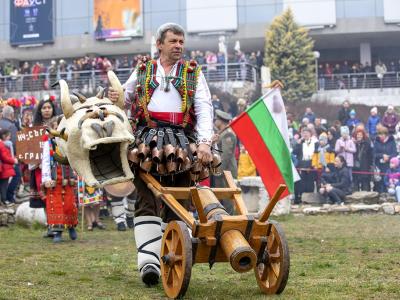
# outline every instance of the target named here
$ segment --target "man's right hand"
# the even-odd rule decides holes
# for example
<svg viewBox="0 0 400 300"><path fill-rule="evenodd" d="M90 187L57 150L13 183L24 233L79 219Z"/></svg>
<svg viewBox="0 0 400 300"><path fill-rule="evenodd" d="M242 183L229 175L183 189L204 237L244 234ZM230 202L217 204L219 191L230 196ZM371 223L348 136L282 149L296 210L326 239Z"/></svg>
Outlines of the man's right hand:
<svg viewBox="0 0 400 300"><path fill-rule="evenodd" d="M119 97L119 93L114 89L111 87L109 87L108 94L108 98L113 102L117 102Z"/></svg>

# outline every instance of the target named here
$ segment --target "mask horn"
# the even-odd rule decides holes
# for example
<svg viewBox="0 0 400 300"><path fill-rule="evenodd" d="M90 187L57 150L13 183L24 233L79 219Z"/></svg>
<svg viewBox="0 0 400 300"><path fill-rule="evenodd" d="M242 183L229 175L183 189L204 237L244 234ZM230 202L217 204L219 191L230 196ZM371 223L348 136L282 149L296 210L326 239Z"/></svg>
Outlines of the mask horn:
<svg viewBox="0 0 400 300"><path fill-rule="evenodd" d="M86 97L77 91L75 91L74 90L73 95L77 97L80 103L84 103L87 99Z"/></svg>
<svg viewBox="0 0 400 300"><path fill-rule="evenodd" d="M64 80L60 80L59 82L61 93L61 105L63 112L64 115L67 119L71 117L73 113L73 107L69 94L69 89L67 84Z"/></svg>
<svg viewBox="0 0 400 300"><path fill-rule="evenodd" d="M119 97L117 102L115 103L119 108L124 109L124 91L122 86L119 80L113 71L108 71L108 78L112 88L117 92L119 93Z"/></svg>
<svg viewBox="0 0 400 300"><path fill-rule="evenodd" d="M105 90L103 87L99 86L98 88L98 92L96 96L98 99L102 99L104 98Z"/></svg>

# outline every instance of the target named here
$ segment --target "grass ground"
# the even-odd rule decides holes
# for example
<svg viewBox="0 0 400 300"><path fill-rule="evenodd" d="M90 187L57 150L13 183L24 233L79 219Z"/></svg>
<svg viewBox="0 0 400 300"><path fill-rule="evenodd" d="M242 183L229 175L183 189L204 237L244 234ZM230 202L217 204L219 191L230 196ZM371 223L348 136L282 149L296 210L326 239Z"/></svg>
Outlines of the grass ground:
<svg viewBox="0 0 400 300"><path fill-rule="evenodd" d="M349 215L347 216L311 216L297 217L291 216L279 219L285 230L289 243L291 258L291 268L288 284L282 295L268 298L294 299L400 299L400 216L372 215ZM43 228L25 228L17 225L9 228L0 228L0 299L165 299L161 284L156 288L144 288L140 281L135 263L136 259L132 231L116 232L113 225L109 222L108 230L80 233L79 240L73 242L69 241L56 245L41 237ZM232 271L228 264L216 264L210 272L207 265L195 265L192 271L191 283L185 299L262 299L266 298L258 289L253 273L238 274Z"/></svg>

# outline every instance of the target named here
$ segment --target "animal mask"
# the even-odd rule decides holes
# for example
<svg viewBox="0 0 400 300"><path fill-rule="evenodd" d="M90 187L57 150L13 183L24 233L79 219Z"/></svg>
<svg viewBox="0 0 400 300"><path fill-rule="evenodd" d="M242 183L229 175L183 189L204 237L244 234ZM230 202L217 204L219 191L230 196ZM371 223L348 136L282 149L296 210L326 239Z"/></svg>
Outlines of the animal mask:
<svg viewBox="0 0 400 300"><path fill-rule="evenodd" d="M133 174L129 166L127 155L127 149L130 144L134 142L134 137L127 116L123 110L124 106L123 89L118 79L114 73L110 70L108 77L111 85L120 95L118 101L114 103L104 96L104 89L101 89L96 96L87 99L83 96L77 93L70 95L67 83L63 80L59 81L61 92L61 104L64 116L58 127L56 141L61 153L67 157L71 166L85 181L87 185L98 187L128 181L133 179Z"/></svg>

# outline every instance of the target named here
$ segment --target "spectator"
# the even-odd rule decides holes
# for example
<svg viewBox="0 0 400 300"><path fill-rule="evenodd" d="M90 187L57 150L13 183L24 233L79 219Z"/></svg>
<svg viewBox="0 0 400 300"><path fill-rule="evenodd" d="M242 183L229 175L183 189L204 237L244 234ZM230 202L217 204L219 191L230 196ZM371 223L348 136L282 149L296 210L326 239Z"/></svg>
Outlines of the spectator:
<svg viewBox="0 0 400 300"><path fill-rule="evenodd" d="M356 151L356 147L353 141L350 136L349 129L347 126L342 126L340 132L341 136L336 142L335 147L335 151L338 156L343 156L346 161L346 167L350 169L354 166L354 154Z"/></svg>
<svg viewBox="0 0 400 300"><path fill-rule="evenodd" d="M380 118L378 114L378 111L377 107L373 107L370 112L370 115L368 119L367 126L368 133L370 137L371 140L374 140L376 136L376 128L377 126L380 122Z"/></svg>
<svg viewBox="0 0 400 300"><path fill-rule="evenodd" d="M388 130L389 134L394 134L395 132L396 125L397 125L399 121L399 117L395 111L393 106L389 105L382 119L382 125L386 127Z"/></svg>
<svg viewBox="0 0 400 300"><path fill-rule="evenodd" d="M350 117L347 121L347 127L349 127L350 132L353 132L354 128L359 124L362 122L357 118L356 117L356 112L353 108L349 113Z"/></svg>
<svg viewBox="0 0 400 300"><path fill-rule="evenodd" d="M335 128L336 127L332 127L328 130L327 134L328 138L328 142L331 148L331 149L335 149L336 142L338 138L338 134Z"/></svg>
<svg viewBox="0 0 400 300"><path fill-rule="evenodd" d="M328 166L333 165L335 157L334 150L335 149L331 148L328 142L328 137L326 133L321 133L319 136L319 142L320 143L316 144L316 148L312 158L312 167L317 170L318 177L317 178L317 184L319 187L320 179L322 174L329 171L327 170Z"/></svg>
<svg viewBox="0 0 400 300"><path fill-rule="evenodd" d="M370 172L373 161L373 156L372 151L371 142L366 133L364 129L356 129L354 135L354 139L356 147L356 152L354 156L354 165L353 169L355 172L353 176L353 187L355 191L370 191L371 188L370 183L371 178L370 174L361 174L355 173L358 172L362 172L366 173Z"/></svg>
<svg viewBox="0 0 400 300"><path fill-rule="evenodd" d="M384 179L386 188L387 188L389 194L391 195L395 195L396 199L397 202L400 203L400 174L399 163L399 159L398 157L394 157L390 159L390 160L389 168L386 174Z"/></svg>
<svg viewBox="0 0 400 300"><path fill-rule="evenodd" d="M239 115L247 109L247 101L245 99L241 98L239 98L237 102L237 115Z"/></svg>
<svg viewBox="0 0 400 300"><path fill-rule="evenodd" d="M395 142L394 138L391 134L390 136L387 128L379 124L377 127L377 136L374 143L374 160L375 166L379 169L375 171L382 173L386 173L389 168L389 163L391 158L397 156L397 151ZM374 188L376 191L381 193L387 191L385 186L382 177L381 180L377 182Z"/></svg>
<svg viewBox="0 0 400 300"><path fill-rule="evenodd" d="M345 201L345 196L351 194L351 183L350 172L347 168L346 163L346 159L340 155L336 157L334 162L335 166L333 172L329 172L325 174L322 178L323 183L320 189L320 193L325 196L329 198L328 202L335 204L341 204Z"/></svg>
<svg viewBox="0 0 400 300"><path fill-rule="evenodd" d="M6 145L5 142L10 140L11 136L11 132L6 129L0 129L0 160L1 164L0 171L0 197L1 202L8 206L14 204L7 199L7 193L9 178L15 176L14 164L17 164L17 159L13 157L12 152Z"/></svg>
<svg viewBox="0 0 400 300"><path fill-rule="evenodd" d="M13 155L15 155L16 143L16 137L18 129L15 124L15 118L14 109L10 106L6 106L3 110L3 116L0 120L0 128L9 130L11 134L11 140L13 148ZM20 182L21 178L21 173L19 165L15 163L14 167L15 173L8 185L7 194L7 200L11 203L15 203L15 193Z"/></svg>
<svg viewBox="0 0 400 300"><path fill-rule="evenodd" d="M376 64L375 69L375 73L376 73L378 78L382 81L384 77L384 76L387 72L387 69L385 64L380 61Z"/></svg>
<svg viewBox="0 0 400 300"><path fill-rule="evenodd" d="M49 75L49 86L53 85L57 80L57 68L56 61L54 60L52 60L50 65L47 71L48 71Z"/></svg>
<svg viewBox="0 0 400 300"><path fill-rule="evenodd" d="M310 193L314 191L315 173L311 170L312 164L312 158L314 154L315 150L316 144L312 138L311 131L309 128L303 128L301 132L301 137L298 141L293 151L294 156L298 162L296 167L300 169L300 174L301 180L295 183L295 198L294 200L295 204L299 204L301 201L301 197L302 193Z"/></svg>
<svg viewBox="0 0 400 300"><path fill-rule="evenodd" d="M256 56L257 60L257 64L258 68L260 68L264 65L263 64L264 59L262 54L261 51L257 51Z"/></svg>
<svg viewBox="0 0 400 300"><path fill-rule="evenodd" d="M341 108L338 113L338 119L340 122L342 126L344 126L346 125L349 118L350 118L349 114L351 110L349 101L345 100L343 103Z"/></svg>
<svg viewBox="0 0 400 300"><path fill-rule="evenodd" d="M314 113L310 107L307 107L305 111L305 113L303 117L304 118L308 118L309 122L314 124L315 122L315 118L316 118Z"/></svg>
<svg viewBox="0 0 400 300"><path fill-rule="evenodd" d="M214 111L215 112L217 110L223 110L223 107L217 95L215 94L213 94L212 97L212 103Z"/></svg>
<svg viewBox="0 0 400 300"><path fill-rule="evenodd" d="M240 154L238 162L238 179L240 179L244 177L252 176L256 176L256 168L253 161L247 151L242 144L241 146L240 144Z"/></svg>

